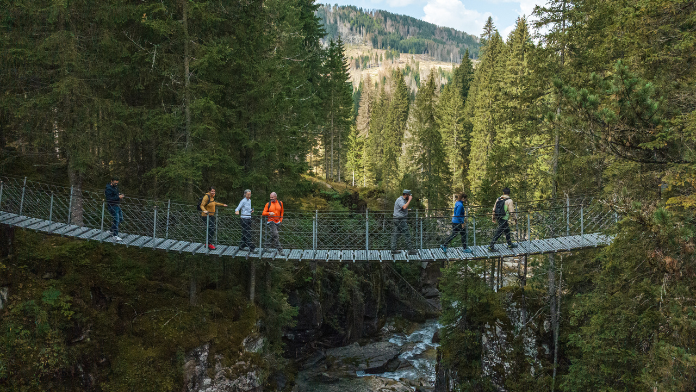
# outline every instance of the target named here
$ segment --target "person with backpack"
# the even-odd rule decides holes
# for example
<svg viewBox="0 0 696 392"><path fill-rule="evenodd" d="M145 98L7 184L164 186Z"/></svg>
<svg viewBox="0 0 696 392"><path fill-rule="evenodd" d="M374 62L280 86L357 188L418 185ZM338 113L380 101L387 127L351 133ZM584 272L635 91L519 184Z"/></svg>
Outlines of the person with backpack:
<svg viewBox="0 0 696 392"><path fill-rule="evenodd" d="M263 216L268 216L267 223L267 232L264 252L271 247L275 247L280 254L284 251L279 241L279 235L278 233L279 227L283 219L284 211L283 201L277 200L277 194L273 191L270 195L270 201L266 204L262 213ZM268 240L270 236L270 245Z"/></svg>
<svg viewBox="0 0 696 392"><path fill-rule="evenodd" d="M412 195L410 190L404 189L402 196L397 199L394 205L393 220L394 226L391 241L392 254L398 254L402 252L396 249L398 236L402 234L405 238L410 255L418 255L417 251L412 246L411 237L407 221L408 215L408 207L412 199Z"/></svg>
<svg viewBox="0 0 696 392"><path fill-rule="evenodd" d="M115 176L113 176L110 183L105 187L105 197L109 213L112 214L113 222L110 230L115 241L122 241L122 238L118 236L119 232L118 232L120 223L123 222L123 215L120 204L125 195L120 193L118 186L119 178Z"/></svg>
<svg viewBox="0 0 696 392"><path fill-rule="evenodd" d="M472 250L467 247L467 229L466 224L467 212L464 204L468 197L465 193L461 193L456 202L454 208L454 212L451 223L452 225L452 232L450 235L440 246L443 252L447 253L447 248L452 240L459 234L461 235L462 246L465 253L472 253Z"/></svg>
<svg viewBox="0 0 696 392"><path fill-rule="evenodd" d="M204 224L207 224L208 240L207 247L211 250L215 250L216 248L213 244L215 237L216 219L215 214L216 210L216 206L222 206L227 207L226 204L215 202L215 196L216 192L215 188L211 186L208 191L199 201L198 210L201 211L201 217Z"/></svg>
<svg viewBox="0 0 696 392"><path fill-rule="evenodd" d="M255 246L252 241L251 230L251 223L252 225L251 215L254 211L251 205L250 197L252 192L248 189L244 191L244 198L240 202L238 206L235 210L235 214L239 215L241 212L241 221L242 235L239 249L242 250L248 246L252 253L255 252Z"/></svg>
<svg viewBox="0 0 696 392"><path fill-rule="evenodd" d="M511 240L511 234L509 225L509 221L512 217L513 222L516 223L516 217L514 204L510 196L510 189L506 187L503 190L503 195L496 200L493 210L492 220L499 224L488 249L490 252L499 252L495 248L495 244L502 234L505 234L508 248L512 249L517 247L517 244L513 244Z"/></svg>

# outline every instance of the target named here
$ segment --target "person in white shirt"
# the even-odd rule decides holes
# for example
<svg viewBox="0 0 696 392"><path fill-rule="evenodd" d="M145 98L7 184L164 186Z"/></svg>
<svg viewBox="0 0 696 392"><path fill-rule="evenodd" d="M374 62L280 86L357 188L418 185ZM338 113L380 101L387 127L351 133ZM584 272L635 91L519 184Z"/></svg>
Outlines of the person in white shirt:
<svg viewBox="0 0 696 392"><path fill-rule="evenodd" d="M239 248L242 250L248 247L251 252L255 252L256 250L255 244L251 241L251 223L252 225L251 215L254 211L251 205L251 191L248 189L244 191L244 198L240 202L238 206L235 210L235 214L241 215L242 236Z"/></svg>

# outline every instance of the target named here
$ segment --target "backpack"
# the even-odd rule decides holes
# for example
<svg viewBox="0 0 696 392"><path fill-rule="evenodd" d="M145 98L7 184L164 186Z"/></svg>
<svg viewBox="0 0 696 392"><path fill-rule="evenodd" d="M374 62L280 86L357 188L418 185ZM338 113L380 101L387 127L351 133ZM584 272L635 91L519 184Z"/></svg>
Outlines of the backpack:
<svg viewBox="0 0 696 392"><path fill-rule="evenodd" d="M204 195L198 200L197 207L197 211L202 212L201 205L203 202L203 200L207 195L208 194ZM210 203L210 198L209 198L207 203L205 203L205 207L206 206Z"/></svg>
<svg viewBox="0 0 696 392"><path fill-rule="evenodd" d="M503 218L506 214L505 207L505 203L506 199L504 199L501 197L496 200L496 203L494 209L494 217L495 219L499 219Z"/></svg>

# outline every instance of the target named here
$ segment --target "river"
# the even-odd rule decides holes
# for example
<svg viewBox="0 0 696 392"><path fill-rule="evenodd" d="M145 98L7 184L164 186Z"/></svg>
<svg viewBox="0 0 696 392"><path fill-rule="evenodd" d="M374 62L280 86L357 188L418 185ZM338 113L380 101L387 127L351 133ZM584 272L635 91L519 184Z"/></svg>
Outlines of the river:
<svg viewBox="0 0 696 392"><path fill-rule="evenodd" d="M348 346L326 350L305 363L298 377L297 392L358 392L389 391L402 392L420 390L429 390L434 386L435 376L437 343L432 342L439 325L436 318L419 324L411 324L406 328L396 329L392 320L385 325L380 336L361 345L357 343Z"/></svg>

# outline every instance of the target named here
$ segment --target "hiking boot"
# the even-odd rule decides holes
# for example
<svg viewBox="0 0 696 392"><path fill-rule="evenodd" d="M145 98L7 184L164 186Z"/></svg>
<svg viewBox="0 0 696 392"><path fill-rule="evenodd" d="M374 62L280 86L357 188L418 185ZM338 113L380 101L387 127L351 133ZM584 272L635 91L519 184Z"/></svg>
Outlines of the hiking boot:
<svg viewBox="0 0 696 392"><path fill-rule="evenodd" d="M116 241L122 241L122 238L117 235L114 235L113 238Z"/></svg>
<svg viewBox="0 0 696 392"><path fill-rule="evenodd" d="M493 246L489 246L488 249L489 252L500 252Z"/></svg>
<svg viewBox="0 0 696 392"><path fill-rule="evenodd" d="M464 248L463 251L465 253L473 253L473 250L469 248Z"/></svg>
<svg viewBox="0 0 696 392"><path fill-rule="evenodd" d="M213 250L217 249L216 248L213 244L208 244L208 249Z"/></svg>
<svg viewBox="0 0 696 392"><path fill-rule="evenodd" d="M401 250L392 250L391 253L391 254L395 255L393 254L400 254L401 252Z"/></svg>
<svg viewBox="0 0 696 392"><path fill-rule="evenodd" d="M279 254L283 254L283 248L277 248L277 251Z"/></svg>
<svg viewBox="0 0 696 392"><path fill-rule="evenodd" d="M447 248L448 250L447 246L446 246L442 244L441 243L440 247L444 253L447 253Z"/></svg>
<svg viewBox="0 0 696 392"><path fill-rule="evenodd" d="M255 248L253 249L252 250L251 248L250 253L257 253L258 250Z"/></svg>
<svg viewBox="0 0 696 392"><path fill-rule="evenodd" d="M418 251L414 249L412 249L408 251L408 254L411 255L418 255Z"/></svg>
<svg viewBox="0 0 696 392"><path fill-rule="evenodd" d="M507 247L509 249L517 248L519 246L516 244L510 243L512 244L508 244Z"/></svg>

